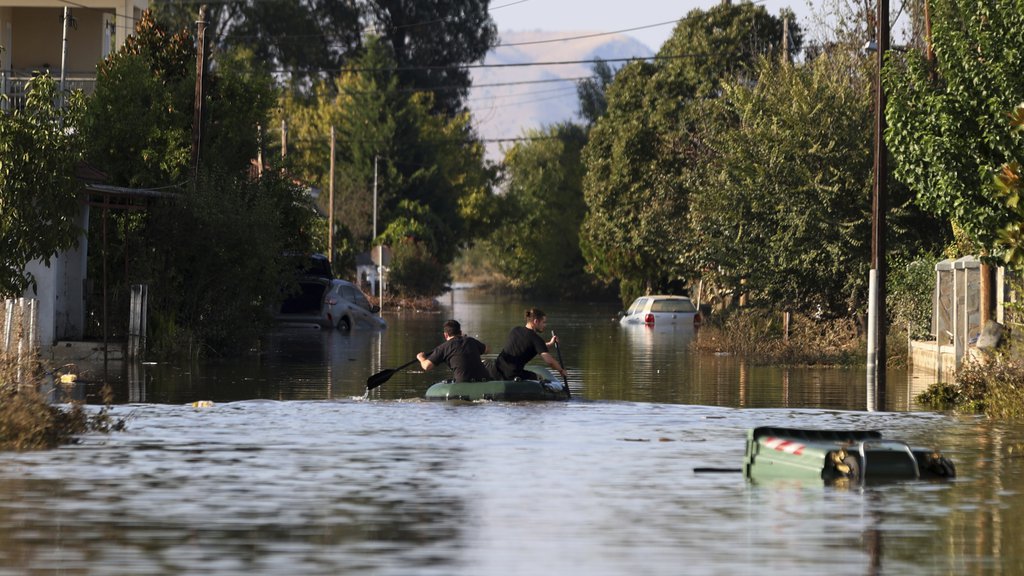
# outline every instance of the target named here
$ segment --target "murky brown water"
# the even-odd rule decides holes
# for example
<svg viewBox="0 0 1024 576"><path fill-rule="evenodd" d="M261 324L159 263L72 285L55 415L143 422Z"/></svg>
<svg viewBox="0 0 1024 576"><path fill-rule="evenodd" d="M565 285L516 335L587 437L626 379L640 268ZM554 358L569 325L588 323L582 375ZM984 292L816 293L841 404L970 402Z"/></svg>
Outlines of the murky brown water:
<svg viewBox="0 0 1024 576"><path fill-rule="evenodd" d="M83 437L81 444L49 452L0 455L0 574L312 574L447 575L630 574L1024 574L1024 554L1020 550L1024 425L928 413L910 399L928 383L890 373L890 411L866 412L863 370L750 368L727 357L698 357L687 351L688 332L623 329L610 321L617 309L604 305L547 306L550 327L558 332L575 397L570 403L448 404L417 400L438 374L404 371L364 399L364 380L374 372L402 364L440 341L440 325L449 315L497 349L526 305L456 293L441 314L387 313L388 331L368 334L286 330L269 337L259 358L185 369L163 365L145 366L139 379L119 387L116 415L131 415L127 432ZM909 482L846 489L803 483L750 484L739 472L697 473L694 468L740 468L747 429L764 425L830 429L878 429L887 437L942 449L961 473L954 482ZM194 400L213 400L211 408L191 408Z"/></svg>

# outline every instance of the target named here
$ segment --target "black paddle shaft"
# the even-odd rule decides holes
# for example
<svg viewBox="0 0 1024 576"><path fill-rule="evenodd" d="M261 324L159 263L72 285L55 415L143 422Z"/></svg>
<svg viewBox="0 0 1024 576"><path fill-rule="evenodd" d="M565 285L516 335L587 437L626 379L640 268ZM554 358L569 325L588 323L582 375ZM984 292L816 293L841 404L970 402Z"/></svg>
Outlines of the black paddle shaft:
<svg viewBox="0 0 1024 576"><path fill-rule="evenodd" d="M558 361L563 371L567 371L565 365L563 361L556 335L552 330L552 334L556 339L554 345L558 357ZM566 375L563 379L567 399L571 399L571 393Z"/></svg>
<svg viewBox="0 0 1024 576"><path fill-rule="evenodd" d="M366 389L370 390L380 386L390 379L394 374L411 365L418 362L418 359L414 359L397 368L389 369L384 370L373 375L368 378L366 384Z"/></svg>

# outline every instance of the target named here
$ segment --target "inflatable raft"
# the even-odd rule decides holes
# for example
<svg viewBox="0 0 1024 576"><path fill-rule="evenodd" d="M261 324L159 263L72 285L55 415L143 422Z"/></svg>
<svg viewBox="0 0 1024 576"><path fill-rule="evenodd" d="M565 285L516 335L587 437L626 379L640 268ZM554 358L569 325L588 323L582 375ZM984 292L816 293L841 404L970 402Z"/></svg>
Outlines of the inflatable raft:
<svg viewBox="0 0 1024 576"><path fill-rule="evenodd" d="M488 400L495 401L535 401L568 400L563 383L552 381L515 380L511 381L457 382L449 380L436 383L429 387L425 394L426 399L445 401L455 400L470 401Z"/></svg>

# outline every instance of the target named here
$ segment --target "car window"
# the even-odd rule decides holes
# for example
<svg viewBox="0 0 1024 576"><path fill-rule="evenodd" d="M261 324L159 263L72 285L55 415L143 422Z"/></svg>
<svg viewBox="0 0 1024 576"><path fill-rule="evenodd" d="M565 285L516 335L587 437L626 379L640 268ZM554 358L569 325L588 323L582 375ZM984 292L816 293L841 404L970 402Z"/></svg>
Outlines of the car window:
<svg viewBox="0 0 1024 576"><path fill-rule="evenodd" d="M352 302L356 302L356 292L352 286L343 284L339 287L339 291L344 299Z"/></svg>
<svg viewBox="0 0 1024 576"><path fill-rule="evenodd" d="M670 313L690 313L695 311L695 307L690 300L678 299L672 299L668 300L657 300L652 303L651 312Z"/></svg>
<svg viewBox="0 0 1024 576"><path fill-rule="evenodd" d="M629 309L627 313L632 314L638 313L642 311L647 300L647 298L637 298L633 303Z"/></svg>

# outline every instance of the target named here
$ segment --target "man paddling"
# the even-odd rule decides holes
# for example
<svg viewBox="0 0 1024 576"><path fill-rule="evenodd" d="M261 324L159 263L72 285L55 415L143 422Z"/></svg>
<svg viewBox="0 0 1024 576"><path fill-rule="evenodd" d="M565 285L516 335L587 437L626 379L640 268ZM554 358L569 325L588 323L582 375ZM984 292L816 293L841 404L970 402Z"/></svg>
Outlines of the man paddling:
<svg viewBox="0 0 1024 576"><path fill-rule="evenodd" d="M460 323L455 320L447 320L443 326L444 342L438 346L428 355L422 352L417 354L417 359L424 371L428 371L441 362L447 363L453 373L456 382L477 381L486 381L491 379L488 370L481 359L481 355L489 352L489 346L471 337L462 335Z"/></svg>
<svg viewBox="0 0 1024 576"><path fill-rule="evenodd" d="M547 316L541 309L531 308L525 312L526 321L525 326L517 326L510 331L505 345L495 362L490 368L492 377L496 380L539 380L537 373L524 369L527 363L538 355L556 372L562 375L564 381L567 374L561 364L548 352L548 346L556 344L558 340L553 332L551 341L545 342L540 335L545 331Z"/></svg>

